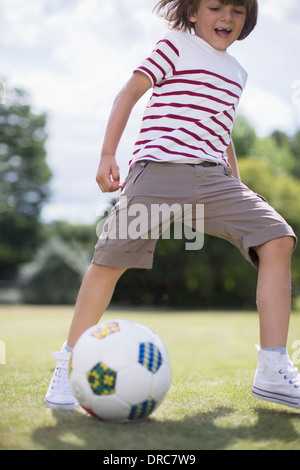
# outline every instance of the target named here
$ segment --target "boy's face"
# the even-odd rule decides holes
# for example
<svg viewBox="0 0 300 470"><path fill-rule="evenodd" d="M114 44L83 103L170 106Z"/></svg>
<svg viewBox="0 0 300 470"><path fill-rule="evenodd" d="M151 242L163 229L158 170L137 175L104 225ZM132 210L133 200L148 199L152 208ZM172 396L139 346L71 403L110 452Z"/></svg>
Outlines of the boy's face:
<svg viewBox="0 0 300 470"><path fill-rule="evenodd" d="M198 9L189 16L189 20L195 24L195 34L204 40L217 50L225 50L234 42L238 39L243 29L246 18L246 7L242 6L236 6L232 4L225 5L221 4L219 0L201 0Z"/></svg>

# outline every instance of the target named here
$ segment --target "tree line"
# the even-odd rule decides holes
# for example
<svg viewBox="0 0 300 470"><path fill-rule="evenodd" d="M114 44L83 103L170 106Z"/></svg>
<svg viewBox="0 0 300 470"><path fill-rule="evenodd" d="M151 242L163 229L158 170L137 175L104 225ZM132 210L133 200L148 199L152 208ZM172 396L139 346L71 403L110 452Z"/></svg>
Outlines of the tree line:
<svg viewBox="0 0 300 470"><path fill-rule="evenodd" d="M90 261L96 241L96 228L98 221L91 225L73 225L64 220L43 224L40 217L42 208L50 197L51 170L47 163L45 146L47 138L47 114L35 115L31 109L30 98L23 90L7 90L7 103L0 107L0 302L5 300L3 293L12 288L18 292L18 301L39 304L73 304L84 273ZM123 306L134 306L203 309L212 308L251 309L255 308L255 295L257 272L241 255L238 250L227 242L213 237L205 236L204 247L198 251L185 251L185 239L158 240L152 271L130 269L120 280L113 298L113 304ZM300 130L292 136L277 130L264 138L258 137L254 128L244 116L238 116L234 127L233 136L242 181L253 190L265 197L272 206L281 213L298 235L300 232ZM294 254L292 268L293 295L295 302L300 295L300 249L298 245Z"/></svg>

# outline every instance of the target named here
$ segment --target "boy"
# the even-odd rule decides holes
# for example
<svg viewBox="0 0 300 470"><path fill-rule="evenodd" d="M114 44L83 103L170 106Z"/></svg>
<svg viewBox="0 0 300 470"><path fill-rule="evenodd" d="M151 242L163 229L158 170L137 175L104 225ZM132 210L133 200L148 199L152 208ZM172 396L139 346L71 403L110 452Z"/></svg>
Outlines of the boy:
<svg viewBox="0 0 300 470"><path fill-rule="evenodd" d="M67 369L71 350L80 335L88 328L97 323L109 304L117 281L128 268L151 268L156 239L150 237L108 236L122 218L122 202L126 196L128 215L132 204L137 203L149 208L158 203L204 205L205 232L225 239L237 246L245 257L258 269L257 301L260 323L260 346L257 369L252 392L254 396L300 409L300 377L290 360L286 350L291 304L290 259L296 240L293 230L272 207L241 183L231 134L236 109L248 75L237 61L227 53L228 47L236 41L246 38L255 27L257 19L257 0L160 0L157 5L173 29L157 46L149 58L138 68L115 100L106 131L99 168L96 179L102 192L113 192L122 187L120 199L108 219L106 235L99 238L91 265L83 279L67 341L60 352L55 357L58 361L45 401L50 407L72 409L78 405L68 384ZM151 86L154 91L146 110L126 181L121 186L115 153L132 108Z"/></svg>

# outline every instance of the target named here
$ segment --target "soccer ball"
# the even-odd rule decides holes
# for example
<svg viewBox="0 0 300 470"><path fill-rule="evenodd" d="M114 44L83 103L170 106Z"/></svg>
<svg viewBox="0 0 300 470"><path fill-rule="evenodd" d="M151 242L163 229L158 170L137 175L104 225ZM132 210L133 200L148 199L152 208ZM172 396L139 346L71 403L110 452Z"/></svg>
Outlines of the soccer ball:
<svg viewBox="0 0 300 470"><path fill-rule="evenodd" d="M127 320L126 319L104 321L90 328L80 337L72 351L69 370L69 379L74 394L81 406L93 416L106 421L128 421L144 419L152 413L163 400L169 388L171 381L171 369L167 349L158 335L142 324Z"/></svg>

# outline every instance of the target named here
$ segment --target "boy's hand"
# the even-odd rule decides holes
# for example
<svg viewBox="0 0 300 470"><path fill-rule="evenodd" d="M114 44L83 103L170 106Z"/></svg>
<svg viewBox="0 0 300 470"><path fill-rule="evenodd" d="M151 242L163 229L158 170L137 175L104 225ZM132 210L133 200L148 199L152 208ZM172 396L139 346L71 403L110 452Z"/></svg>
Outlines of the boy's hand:
<svg viewBox="0 0 300 470"><path fill-rule="evenodd" d="M114 156L102 156L97 173L96 180L102 192L114 192L120 189L122 185L120 182L120 174L119 167Z"/></svg>

